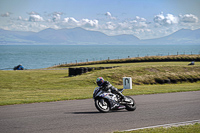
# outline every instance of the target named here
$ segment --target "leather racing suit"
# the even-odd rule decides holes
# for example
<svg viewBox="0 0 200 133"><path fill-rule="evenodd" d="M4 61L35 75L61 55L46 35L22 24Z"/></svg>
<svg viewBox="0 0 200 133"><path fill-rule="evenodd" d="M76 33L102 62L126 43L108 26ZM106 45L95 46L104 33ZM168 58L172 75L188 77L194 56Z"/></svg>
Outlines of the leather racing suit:
<svg viewBox="0 0 200 133"><path fill-rule="evenodd" d="M104 91L109 92L120 95L122 99L125 99L125 96L119 91L118 90L118 89L113 86L112 87L112 83L111 85L109 81L103 81L105 82L101 85L101 89Z"/></svg>

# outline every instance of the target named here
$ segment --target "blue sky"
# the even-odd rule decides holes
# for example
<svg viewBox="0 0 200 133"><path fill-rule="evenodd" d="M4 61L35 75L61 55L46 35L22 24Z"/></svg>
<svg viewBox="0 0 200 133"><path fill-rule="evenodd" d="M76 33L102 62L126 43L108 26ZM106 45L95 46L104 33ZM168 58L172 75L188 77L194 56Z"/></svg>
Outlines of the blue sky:
<svg viewBox="0 0 200 133"><path fill-rule="evenodd" d="M131 34L136 36L141 39L157 38L168 35L177 31L183 28L188 29L194 30L200 28L200 0L0 0L0 27L1 29L17 31L30 31L37 32L43 30L47 28L52 28L57 29L68 28L81 27L88 30L99 31L104 33L108 35Z"/></svg>

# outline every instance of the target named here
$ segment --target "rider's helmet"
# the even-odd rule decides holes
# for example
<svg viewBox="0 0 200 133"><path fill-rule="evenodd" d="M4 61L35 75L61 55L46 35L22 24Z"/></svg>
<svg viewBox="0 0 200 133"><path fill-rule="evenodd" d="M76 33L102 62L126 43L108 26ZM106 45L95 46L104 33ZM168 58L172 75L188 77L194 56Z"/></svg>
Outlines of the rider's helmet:
<svg viewBox="0 0 200 133"><path fill-rule="evenodd" d="M102 77L98 77L96 81L97 85L100 86L104 83L104 79Z"/></svg>

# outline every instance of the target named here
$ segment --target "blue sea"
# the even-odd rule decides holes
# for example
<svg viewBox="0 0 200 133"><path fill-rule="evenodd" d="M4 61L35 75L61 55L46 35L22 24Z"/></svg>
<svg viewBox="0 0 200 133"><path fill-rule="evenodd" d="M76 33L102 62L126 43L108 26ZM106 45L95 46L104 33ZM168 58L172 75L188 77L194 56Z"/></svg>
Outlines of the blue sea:
<svg viewBox="0 0 200 133"><path fill-rule="evenodd" d="M173 55L182 54L200 54L200 45L115 45L117 46L111 45L97 45L99 46L91 45L0 45L0 70L9 70L13 69L13 67L19 65L17 64L21 64L27 69L36 69L45 68L60 64L71 63L82 62L102 60L111 59L119 59L131 57L157 56Z"/></svg>

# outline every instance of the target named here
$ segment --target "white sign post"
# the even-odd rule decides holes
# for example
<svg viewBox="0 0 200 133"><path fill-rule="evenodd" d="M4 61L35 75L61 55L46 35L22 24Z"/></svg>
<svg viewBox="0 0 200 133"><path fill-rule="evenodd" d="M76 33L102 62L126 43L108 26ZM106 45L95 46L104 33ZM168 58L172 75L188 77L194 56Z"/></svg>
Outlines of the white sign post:
<svg viewBox="0 0 200 133"><path fill-rule="evenodd" d="M132 78L130 77L123 77L123 88L126 89L132 89Z"/></svg>

